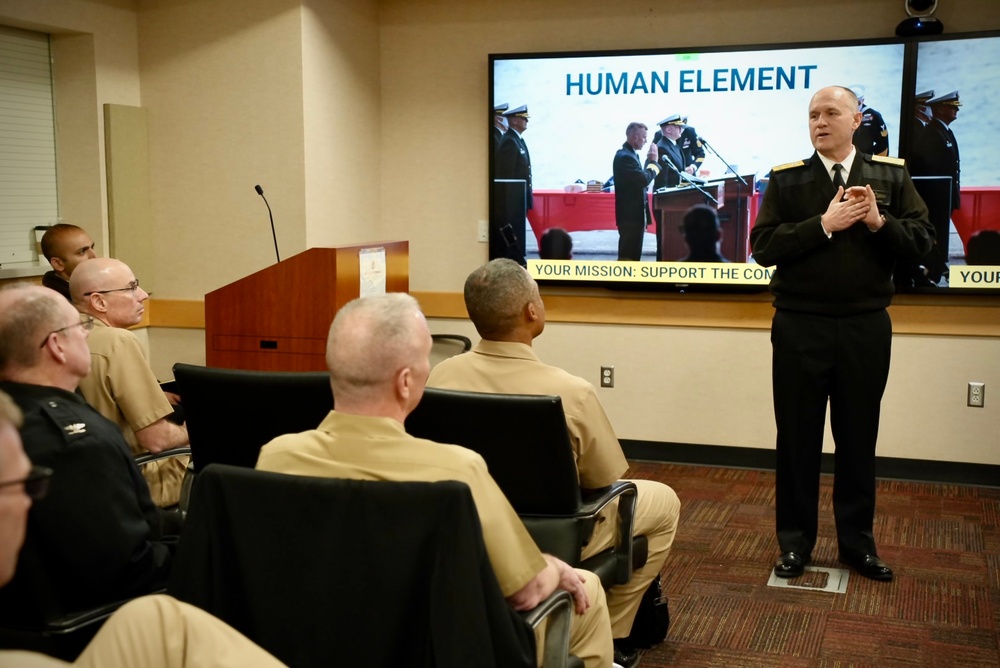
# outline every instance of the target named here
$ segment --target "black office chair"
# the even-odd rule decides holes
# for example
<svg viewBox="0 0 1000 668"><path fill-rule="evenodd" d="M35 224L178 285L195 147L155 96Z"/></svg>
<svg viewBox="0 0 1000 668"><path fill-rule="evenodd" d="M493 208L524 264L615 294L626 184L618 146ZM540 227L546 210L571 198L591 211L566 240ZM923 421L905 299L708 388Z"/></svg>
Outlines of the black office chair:
<svg viewBox="0 0 1000 668"><path fill-rule="evenodd" d="M256 464L261 447L277 436L316 428L334 405L329 376L327 372L272 372L237 370L196 366L177 363L173 368L185 409L194 473L199 473L211 462L253 468Z"/></svg>
<svg viewBox="0 0 1000 668"><path fill-rule="evenodd" d="M472 349L472 340L463 335L453 334L432 334L432 347L430 355L431 366L434 366L441 361L455 355L467 352Z"/></svg>
<svg viewBox="0 0 1000 668"><path fill-rule="evenodd" d="M561 591L525 618L507 606L487 555L474 502L467 484L455 482L380 482L296 476L212 464L197 476L185 531L177 551L168 592L221 618L289 666L425 666L450 667L534 666L536 661L533 627L548 613L545 668L567 666L572 597Z"/></svg>
<svg viewBox="0 0 1000 668"><path fill-rule="evenodd" d="M602 490L581 490L560 397L544 395L514 395L468 392L427 388L421 402L407 418L405 425L408 434L438 442L464 446L483 456L491 474L541 549L574 566L590 570L599 576L605 588L627 582L633 569L645 564L648 547L645 536L632 537L633 521L637 491L634 483L621 480ZM582 549L589 541L598 514L616 497L618 502L619 530L615 546L583 561L581 557Z"/></svg>
<svg viewBox="0 0 1000 668"><path fill-rule="evenodd" d="M91 608L65 612L60 610L47 617L44 622L33 623L21 622L0 622L0 649L17 649L42 653L70 662L74 661L100 629L109 616L131 599L122 599ZM31 552L27 545L18 558L23 559L41 559L41 555ZM40 583L39 592L39 601L44 601L46 597L45 585Z"/></svg>
<svg viewBox="0 0 1000 668"><path fill-rule="evenodd" d="M74 661L114 612L134 598L123 598L87 608L67 609L59 603L60 597L54 589L51 578L43 572L32 570L23 573L31 578L20 585L27 591L31 591L34 609L27 615L33 619L25 619L24 611L17 611L22 616L11 621L8 615L2 615L5 619L0 622L0 649L18 649L42 653L70 662ZM18 560L37 564L46 563L46 556L37 543L28 540L21 550ZM147 453L134 457L140 468L148 462L191 453L188 448L179 448L159 453ZM179 514L169 513L163 517L167 522L164 527L164 532L171 533L170 528L179 531L183 517ZM165 590L161 587L149 593L161 593Z"/></svg>

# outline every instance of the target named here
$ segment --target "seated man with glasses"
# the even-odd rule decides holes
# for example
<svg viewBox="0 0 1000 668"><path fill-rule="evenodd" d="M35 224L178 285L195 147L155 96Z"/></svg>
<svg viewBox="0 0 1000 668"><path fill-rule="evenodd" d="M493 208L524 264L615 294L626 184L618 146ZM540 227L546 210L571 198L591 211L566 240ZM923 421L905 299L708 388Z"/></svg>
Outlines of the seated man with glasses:
<svg viewBox="0 0 1000 668"><path fill-rule="evenodd" d="M75 270L70 281L71 294L78 309L96 320L89 342L91 357L91 373L80 382L80 390L87 401L122 430L133 454L156 453L189 444L187 428L166 419L174 414L174 409L158 382L135 335L126 329L140 323L144 312L144 302L149 296L140 286L131 269L121 261L108 258L95 258L82 263ZM188 457L171 457L147 464L143 469L154 502L161 507L170 507L178 503Z"/></svg>
<svg viewBox="0 0 1000 668"><path fill-rule="evenodd" d="M141 666L145 668L179 668L190 665L230 668L249 666L260 668L277 668L283 665L223 622L194 607L165 596L156 595L138 598L119 609L105 624L72 666L98 668L105 666ZM53 469L31 465L24 451L18 431L23 419L21 412L6 394L0 391L0 589L10 581L17 567L30 509L45 504ZM58 667L71 665L62 661L35 653L16 651L0 651L0 666Z"/></svg>
<svg viewBox="0 0 1000 668"><path fill-rule="evenodd" d="M0 591L0 623L37 624L55 616L163 589L168 578L176 539L162 536L162 519L120 430L86 403L74 390L90 370L91 358L87 340L94 319L80 313L58 293L42 286L22 284L0 289L0 390L9 394L25 415L20 437L33 464L52 469L54 482L46 499L31 508L21 561L11 583Z"/></svg>

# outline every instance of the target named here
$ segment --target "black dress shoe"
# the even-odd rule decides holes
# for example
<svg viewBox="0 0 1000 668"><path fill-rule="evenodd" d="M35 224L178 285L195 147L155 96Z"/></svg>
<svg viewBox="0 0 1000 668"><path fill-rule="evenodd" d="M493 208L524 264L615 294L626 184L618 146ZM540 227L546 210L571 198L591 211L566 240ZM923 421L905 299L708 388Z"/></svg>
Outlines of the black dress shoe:
<svg viewBox="0 0 1000 668"><path fill-rule="evenodd" d="M801 576L804 572L804 567L809 561L809 557L800 555L794 552L784 552L780 556L774 567L774 574L779 577L784 578L792 578Z"/></svg>
<svg viewBox="0 0 1000 668"><path fill-rule="evenodd" d="M636 668L640 662L640 650L636 649L631 649L620 646L616 642L614 650L614 665L623 668Z"/></svg>
<svg viewBox="0 0 1000 668"><path fill-rule="evenodd" d="M880 581L891 581L893 578L893 572L891 568L876 555L870 554L857 558L850 558L841 556L841 562L847 564L859 574L867 578Z"/></svg>

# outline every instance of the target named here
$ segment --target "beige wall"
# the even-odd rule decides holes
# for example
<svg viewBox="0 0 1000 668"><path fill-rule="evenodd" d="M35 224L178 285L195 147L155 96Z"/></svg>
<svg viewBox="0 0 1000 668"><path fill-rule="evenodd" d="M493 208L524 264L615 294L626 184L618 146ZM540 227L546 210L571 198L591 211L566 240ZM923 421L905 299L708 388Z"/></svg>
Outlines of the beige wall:
<svg viewBox="0 0 1000 668"><path fill-rule="evenodd" d="M142 104L148 111L151 194L160 297L201 298L205 293L274 262L274 250L266 207L253 189L260 183L275 215L283 258L306 249L301 7L296 0L216 0L201 2L161 1L141 2L138 16Z"/></svg>
<svg viewBox="0 0 1000 668"><path fill-rule="evenodd" d="M105 103L139 105L139 87L136 16L132 0L62 0L47 2L32 0L5 0L0 5L0 23L52 34L53 73L55 78L55 112L58 150L57 165L60 213L63 220L86 228L102 253L108 249L105 183L104 140L101 106Z"/></svg>
<svg viewBox="0 0 1000 668"><path fill-rule="evenodd" d="M306 0L302 14L306 184L307 247L349 245L382 239L378 230L381 208L378 186L381 154L380 117L378 8L376 0Z"/></svg>
<svg viewBox="0 0 1000 668"><path fill-rule="evenodd" d="M94 97L84 101L78 134L93 144L69 165L83 181L65 207L95 197L86 179L97 179L103 229L104 169L100 104L142 105L149 113L150 175L158 297L197 300L211 290L271 263L273 255L267 212L252 188L261 183L275 212L283 258L310 246L396 238L410 240L412 290L458 292L468 271L486 259L487 247L475 241L476 221L486 218L487 58L490 52L591 49L751 43L890 36L903 13L900 0L845 0L841 2L704 0L683 4L552 0L501 6L481 0L122 0L5 1L0 10L2 23L83 36L80 54L93 42L93 73L79 75ZM600 392L621 438L770 448L773 440L767 332L763 330L552 323L536 344L542 357L596 383L599 365L615 365L617 388ZM884 410L881 455L1000 464L1000 394L1000 338L898 335ZM164 377L174 361L203 362L203 335L197 330L153 329L149 336L154 367ZM1000 4L991 0L948 0L938 13L950 33L1000 27ZM983 380L988 387L986 409L964 408L965 382ZM472 332L467 321L433 321L434 330ZM941 308L942 321L954 311Z"/></svg>

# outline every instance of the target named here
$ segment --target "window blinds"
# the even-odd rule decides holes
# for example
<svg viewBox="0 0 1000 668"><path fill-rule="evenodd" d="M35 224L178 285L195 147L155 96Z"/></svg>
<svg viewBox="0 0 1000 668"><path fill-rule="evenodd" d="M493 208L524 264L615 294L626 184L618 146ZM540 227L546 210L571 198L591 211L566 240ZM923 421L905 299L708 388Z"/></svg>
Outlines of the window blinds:
<svg viewBox="0 0 1000 668"><path fill-rule="evenodd" d="M47 34L0 26L0 264L32 261L35 242L34 226L55 224L58 217L53 99L49 38Z"/></svg>

